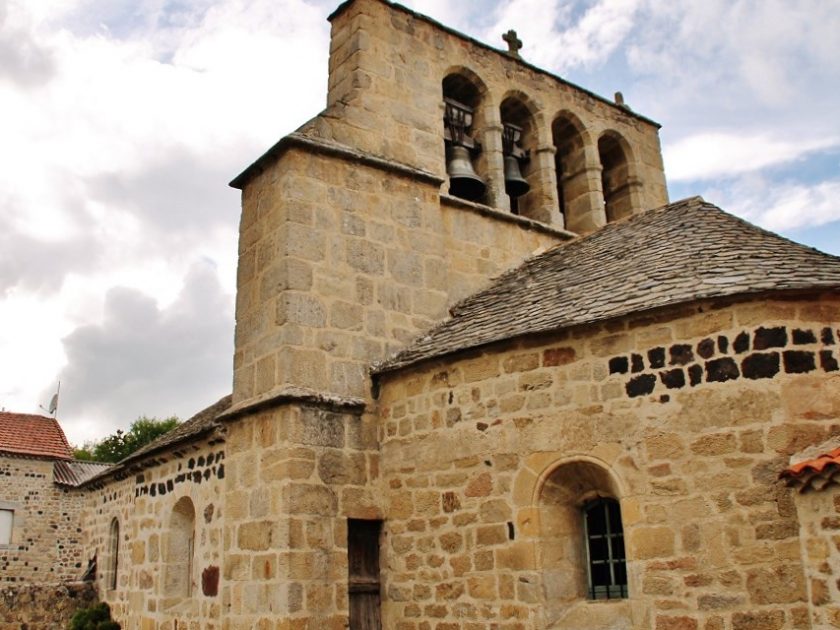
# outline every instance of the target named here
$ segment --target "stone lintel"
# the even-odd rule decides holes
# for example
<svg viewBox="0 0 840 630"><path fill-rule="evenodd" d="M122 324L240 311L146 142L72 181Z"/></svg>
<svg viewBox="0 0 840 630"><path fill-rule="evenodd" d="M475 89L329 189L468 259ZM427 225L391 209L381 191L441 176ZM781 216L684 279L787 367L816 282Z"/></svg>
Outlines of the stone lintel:
<svg viewBox="0 0 840 630"><path fill-rule="evenodd" d="M470 211L485 217L516 224L523 228L544 233L566 240L571 240L578 237L576 233L554 227L550 225L525 217L502 211L487 205L473 202L446 194L441 194L440 199L441 205L451 206Z"/></svg>
<svg viewBox="0 0 840 630"><path fill-rule="evenodd" d="M432 186L439 187L444 183L443 179L427 171L420 169L389 159L373 155L345 145L323 139L310 137L294 132L281 139L228 184L232 187L242 190L252 178L264 171L280 157L286 150L295 147L313 152L337 157L357 164L361 164L409 178Z"/></svg>
<svg viewBox="0 0 840 630"><path fill-rule="evenodd" d="M295 386L286 386L271 391L255 399L251 399L235 405L216 418L220 421L230 421L268 409L291 404L298 404L310 407L316 407L339 413L362 413L365 409L366 403L363 399L320 392L308 388Z"/></svg>

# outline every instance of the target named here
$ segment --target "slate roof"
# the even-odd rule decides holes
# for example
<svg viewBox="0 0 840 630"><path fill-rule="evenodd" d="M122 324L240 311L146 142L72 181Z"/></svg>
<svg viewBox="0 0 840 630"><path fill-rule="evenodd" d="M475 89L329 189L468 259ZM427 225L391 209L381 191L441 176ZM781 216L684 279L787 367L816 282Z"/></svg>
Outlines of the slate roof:
<svg viewBox="0 0 840 630"><path fill-rule="evenodd" d="M552 248L495 279L488 288L469 297L450 309L451 317L389 359L371 368L373 374L391 371L429 359L507 339L601 321L663 307L703 299L786 290L833 289L840 287L840 258L803 246L730 215L699 197L692 197L612 223L589 235Z"/></svg>
<svg viewBox="0 0 840 630"><path fill-rule="evenodd" d="M63 459L72 459L72 451L64 433L56 419L39 415L8 412L2 411L0 415L0 452L24 455L24 456Z"/></svg>
<svg viewBox="0 0 840 630"><path fill-rule="evenodd" d="M120 465L131 461L135 461L147 455L164 450L178 443L201 436L219 427L221 423L217 421L217 417L231 406L232 400L232 395L227 395L196 414L170 431L144 446L119 462Z"/></svg>
<svg viewBox="0 0 840 630"><path fill-rule="evenodd" d="M110 468L112 464L96 462L75 460L71 461L62 460L55 462L53 466L54 478L55 483L74 487L78 486L90 479Z"/></svg>
<svg viewBox="0 0 840 630"><path fill-rule="evenodd" d="M821 490L833 483L840 483L840 446L813 459L806 460L791 466L780 474L780 478L785 479L788 486L799 487L799 492L804 492L810 489Z"/></svg>
<svg viewBox="0 0 840 630"><path fill-rule="evenodd" d="M204 436L222 427L218 417L232 405L232 395L227 395L196 414L170 431L154 440L114 465L86 479L82 483L101 478L123 469L129 464L151 455L174 448L178 444Z"/></svg>

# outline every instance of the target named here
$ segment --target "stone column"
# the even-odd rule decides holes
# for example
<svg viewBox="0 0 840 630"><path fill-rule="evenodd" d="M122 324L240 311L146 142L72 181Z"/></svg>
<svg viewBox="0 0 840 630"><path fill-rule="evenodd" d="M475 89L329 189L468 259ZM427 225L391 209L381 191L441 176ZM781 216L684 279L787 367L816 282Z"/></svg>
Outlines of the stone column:
<svg viewBox="0 0 840 630"><path fill-rule="evenodd" d="M528 217L562 229L564 225L564 219L559 210L559 201L557 197L557 178L555 160L556 148L552 145L543 145L538 147L531 157L531 175L529 179L533 187L528 194L528 204L527 210L524 214Z"/></svg>
<svg viewBox="0 0 840 630"><path fill-rule="evenodd" d="M569 173L564 173L563 186L566 193L566 229L581 234L586 234L606 225L606 217L602 187L602 169L597 151L594 147L586 146L576 157L569 169Z"/></svg>

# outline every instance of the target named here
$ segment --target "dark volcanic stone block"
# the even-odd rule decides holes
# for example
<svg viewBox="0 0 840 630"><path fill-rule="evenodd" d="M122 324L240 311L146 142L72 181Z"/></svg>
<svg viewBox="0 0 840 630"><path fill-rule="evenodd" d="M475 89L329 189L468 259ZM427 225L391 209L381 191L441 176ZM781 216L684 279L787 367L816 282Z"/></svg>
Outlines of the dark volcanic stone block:
<svg viewBox="0 0 840 630"><path fill-rule="evenodd" d="M689 366L688 371L690 381L690 385L693 387L701 383L702 381L703 370L702 366L698 365Z"/></svg>
<svg viewBox="0 0 840 630"><path fill-rule="evenodd" d="M697 346L697 354L701 357L705 359L709 359L714 355L715 349L715 344L713 340L709 338L706 338L699 342Z"/></svg>
<svg viewBox="0 0 840 630"><path fill-rule="evenodd" d="M792 332L792 340L795 345L802 345L812 343L816 343L816 338L814 334L811 330L794 329Z"/></svg>
<svg viewBox="0 0 840 630"><path fill-rule="evenodd" d="M669 348L670 356L670 365L685 365L693 361L694 359L693 351L691 346L686 344L675 344Z"/></svg>
<svg viewBox="0 0 840 630"><path fill-rule="evenodd" d="M664 367L665 363L665 347L656 347L648 351L648 358L649 364L651 368L659 368Z"/></svg>
<svg viewBox="0 0 840 630"><path fill-rule="evenodd" d="M717 337L718 349L720 353L725 354L728 352L729 342L728 337L721 335Z"/></svg>
<svg viewBox="0 0 840 630"><path fill-rule="evenodd" d="M753 380L768 378L774 377L780 371L780 357L778 352L770 353L758 353L752 354L744 358L741 363L741 369L744 377Z"/></svg>
<svg viewBox="0 0 840 630"><path fill-rule="evenodd" d="M821 340L823 344L828 345L832 345L835 343L833 331L830 327L826 327L822 329L821 336Z"/></svg>
<svg viewBox="0 0 840 630"><path fill-rule="evenodd" d="M629 363L627 357L613 357L608 361L609 371L610 374L626 374L629 368Z"/></svg>
<svg viewBox="0 0 840 630"><path fill-rule="evenodd" d="M749 350L749 335L745 332L740 332L736 337L733 343L733 348L736 353L742 353Z"/></svg>
<svg viewBox="0 0 840 630"><path fill-rule="evenodd" d="M644 370L644 361L642 356L635 353L631 355L631 371L634 373L640 372Z"/></svg>
<svg viewBox="0 0 840 630"><path fill-rule="evenodd" d="M723 382L736 379L741 375L737 365L733 359L728 357L724 357L706 362L706 378L707 382Z"/></svg>
<svg viewBox="0 0 840 630"><path fill-rule="evenodd" d="M652 374L644 374L633 377L626 385L627 394L631 397L635 397L652 393L656 383L656 376Z"/></svg>
<svg viewBox="0 0 840 630"><path fill-rule="evenodd" d="M787 333L785 327L778 327L768 328L760 327L754 333L753 350L760 350L777 347L783 347L787 345Z"/></svg>
<svg viewBox="0 0 840 630"><path fill-rule="evenodd" d="M660 379L665 386L669 389L675 389L684 387L686 382L684 372L682 368L677 368L670 370L666 370L659 373Z"/></svg>
<svg viewBox="0 0 840 630"><path fill-rule="evenodd" d="M838 365L838 361L833 357L832 351L828 350L823 350L819 352L820 358L820 363L823 370L827 372L836 371L840 368Z"/></svg>
<svg viewBox="0 0 840 630"><path fill-rule="evenodd" d="M783 361L786 373L806 373L816 369L815 356L813 352L791 350L783 352Z"/></svg>

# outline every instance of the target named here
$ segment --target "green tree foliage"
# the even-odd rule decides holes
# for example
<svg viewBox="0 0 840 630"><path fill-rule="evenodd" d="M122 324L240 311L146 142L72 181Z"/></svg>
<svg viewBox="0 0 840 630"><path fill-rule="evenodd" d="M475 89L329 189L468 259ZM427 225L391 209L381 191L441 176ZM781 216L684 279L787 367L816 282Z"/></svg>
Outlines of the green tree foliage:
<svg viewBox="0 0 840 630"><path fill-rule="evenodd" d="M79 460L112 463L118 462L145 445L176 427L181 421L175 416L163 420L155 418L141 417L132 422L128 431L118 430L113 434L98 441L87 443L82 448L74 447L74 457Z"/></svg>
<svg viewBox="0 0 840 630"><path fill-rule="evenodd" d="M116 622L111 619L110 608L106 603L100 603L90 607L78 610L73 616L70 621L69 630L120 630L121 626Z"/></svg>

